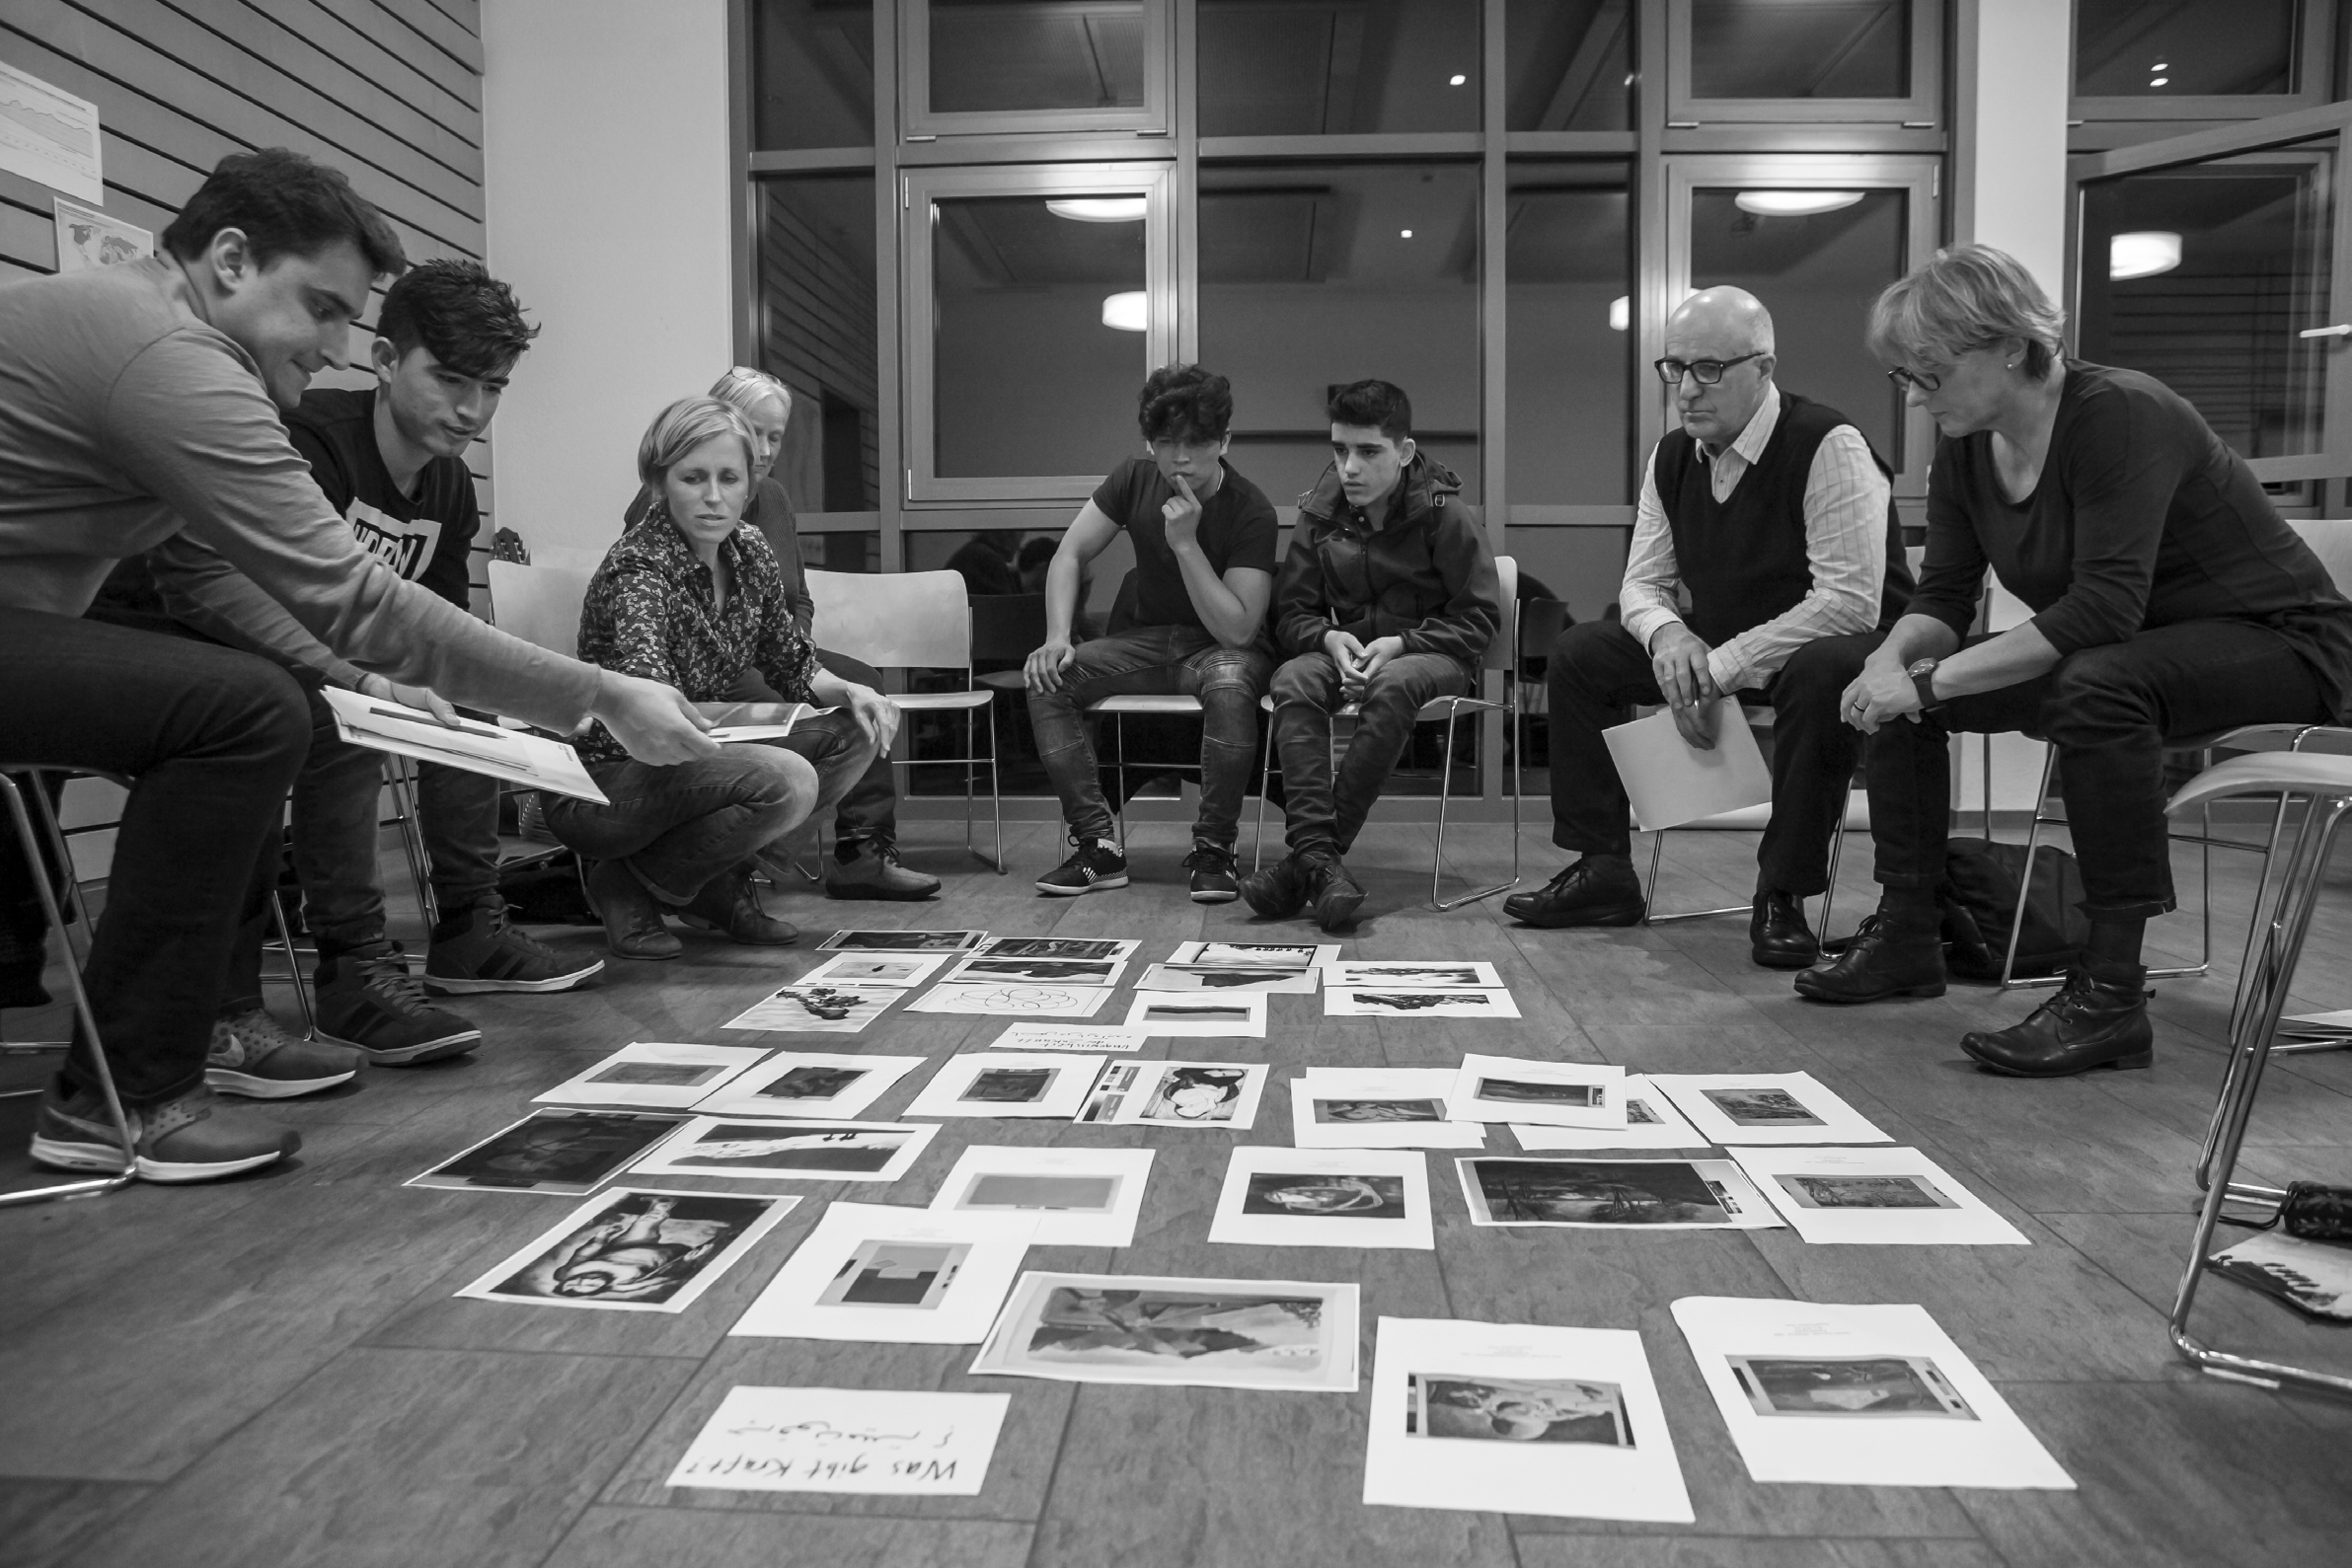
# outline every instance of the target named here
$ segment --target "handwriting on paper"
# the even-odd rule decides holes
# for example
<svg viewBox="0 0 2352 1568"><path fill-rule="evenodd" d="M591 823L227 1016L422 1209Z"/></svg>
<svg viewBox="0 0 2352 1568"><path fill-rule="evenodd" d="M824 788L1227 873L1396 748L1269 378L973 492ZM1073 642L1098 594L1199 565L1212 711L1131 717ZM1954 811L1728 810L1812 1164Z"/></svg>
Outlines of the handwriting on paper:
<svg viewBox="0 0 2352 1568"><path fill-rule="evenodd" d="M742 1387L732 1388L677 1464L667 1484L726 1489L969 1496L979 1494L1011 1396L862 1389Z"/></svg>

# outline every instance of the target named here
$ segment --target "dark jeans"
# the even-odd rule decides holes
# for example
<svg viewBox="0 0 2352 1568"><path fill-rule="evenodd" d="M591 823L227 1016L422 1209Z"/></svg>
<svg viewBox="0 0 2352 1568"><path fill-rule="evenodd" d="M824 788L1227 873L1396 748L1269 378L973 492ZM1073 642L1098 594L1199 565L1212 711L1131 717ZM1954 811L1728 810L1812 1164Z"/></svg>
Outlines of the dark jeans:
<svg viewBox="0 0 2352 1568"><path fill-rule="evenodd" d="M117 832L107 901L83 977L124 1101L146 1105L170 1098L200 1083L225 966L265 847L275 833L310 735L302 692L292 677L265 659L216 645L38 612L0 608L0 762L85 768L129 775L134 782ZM29 872L12 832L0 835L0 885L21 889ZM79 1044L62 1071L69 1083L88 1086L91 1075Z"/></svg>
<svg viewBox="0 0 2352 1568"><path fill-rule="evenodd" d="M2320 686L2308 666L2277 634L2246 622L2203 621L2176 624L2068 655L2046 674L2002 690L1955 698L1917 724L1899 719L1880 727L1867 744L1867 773L1878 884L1893 887L1935 887L1943 881L1950 782L1948 735L1954 732L2026 732L2056 745L2062 792L2085 887L2084 911L2094 919L2143 920L2174 909L2162 758L2163 740L2262 722L2325 722L2331 718Z"/></svg>
<svg viewBox="0 0 2352 1568"><path fill-rule="evenodd" d="M1863 738L1839 718L1839 699L1885 634L1873 633L1818 638L1801 645L1761 690L1738 693L1744 703L1768 703L1774 709L1771 811L1759 851L1759 887L1808 897L1826 889L1829 841L1842 815ZM1630 855L1629 801L1601 731L1629 720L1632 705L1663 702L1647 651L1617 622L1591 622L1566 628L1550 649L1547 670L1549 740L1555 846L1582 854Z"/></svg>
<svg viewBox="0 0 2352 1568"><path fill-rule="evenodd" d="M1438 654L1404 654L1390 661L1374 676L1362 701L1360 717L1334 778L1330 757L1333 709L1341 705L1341 683L1336 664L1320 650L1287 660L1274 674L1269 689L1274 700L1273 744L1280 761L1286 795L1286 838L1293 853L1317 847L1349 851L1409 738L1418 709L1438 697L1467 695L1467 674L1457 661Z"/></svg>
<svg viewBox="0 0 2352 1568"><path fill-rule="evenodd" d="M782 741L722 746L720 757L665 767L625 760L589 764L588 772L609 797L609 804L544 793L546 823L558 838L587 860L623 859L655 897L673 906L689 903L709 882L736 868L772 842L841 797L870 769L875 749L846 712L803 722Z"/></svg>
<svg viewBox="0 0 2352 1568"><path fill-rule="evenodd" d="M896 841L896 794L891 763L887 753L877 753L862 775L853 781L841 796L836 809L836 837L842 846L870 841L887 843ZM820 649L816 655L826 670L840 678L880 692L884 687L879 671L851 657Z"/></svg>
<svg viewBox="0 0 2352 1568"><path fill-rule="evenodd" d="M1237 840L1239 815L1256 757L1258 698L1265 689L1272 660L1257 648L1227 649L1202 628L1144 627L1077 644L1058 693L1028 693L1028 712L1038 751L1074 835L1103 839L1112 837L1113 813L1103 794L1096 754L1086 732L1084 706L1112 695L1190 695L1202 704L1201 801L1193 837L1231 849Z"/></svg>

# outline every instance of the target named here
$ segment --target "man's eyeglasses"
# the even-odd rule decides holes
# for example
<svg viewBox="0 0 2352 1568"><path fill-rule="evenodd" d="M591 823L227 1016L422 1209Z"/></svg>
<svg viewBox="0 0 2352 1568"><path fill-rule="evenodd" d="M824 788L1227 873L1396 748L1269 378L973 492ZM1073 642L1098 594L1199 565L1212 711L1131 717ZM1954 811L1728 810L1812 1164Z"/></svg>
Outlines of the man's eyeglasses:
<svg viewBox="0 0 2352 1568"><path fill-rule="evenodd" d="M1940 381L1938 376L1929 373L1917 372L1898 366L1884 371L1885 375L1902 392L1914 386L1925 392L1934 392L1939 389Z"/></svg>
<svg viewBox="0 0 2352 1568"><path fill-rule="evenodd" d="M1765 351L1756 351L1726 360L1707 359L1685 362L1670 358L1662 358L1653 362L1653 367L1663 383L1670 388L1678 387L1688 375L1704 387L1718 384L1730 367L1764 356Z"/></svg>

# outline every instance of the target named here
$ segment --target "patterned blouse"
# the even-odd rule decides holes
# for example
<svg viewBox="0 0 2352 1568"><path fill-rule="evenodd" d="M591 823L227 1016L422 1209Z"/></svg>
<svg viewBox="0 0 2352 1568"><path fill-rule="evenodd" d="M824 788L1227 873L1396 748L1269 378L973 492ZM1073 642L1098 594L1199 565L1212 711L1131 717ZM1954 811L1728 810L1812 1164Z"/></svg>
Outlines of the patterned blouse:
<svg viewBox="0 0 2352 1568"><path fill-rule="evenodd" d="M630 529L612 548L590 581L581 612L577 657L608 669L670 684L693 703L726 702L746 667L756 669L785 701L811 702L810 681L818 669L813 647L796 624L777 558L759 529L739 526L720 547L720 558L728 569L732 591L723 609L718 608L712 575L662 510ZM599 722L577 746L583 761L591 764L627 760L626 749Z"/></svg>

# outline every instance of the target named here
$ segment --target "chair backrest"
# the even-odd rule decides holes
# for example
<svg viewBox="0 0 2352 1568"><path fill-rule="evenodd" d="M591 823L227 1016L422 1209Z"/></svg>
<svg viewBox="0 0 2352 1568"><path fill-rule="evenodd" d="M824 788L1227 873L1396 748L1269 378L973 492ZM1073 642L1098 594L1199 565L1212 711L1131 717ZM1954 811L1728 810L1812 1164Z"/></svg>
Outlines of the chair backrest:
<svg viewBox="0 0 2352 1568"><path fill-rule="evenodd" d="M508 634L568 657L575 657L581 608L593 570L572 565L525 564L493 560L488 562L488 577L495 625Z"/></svg>
<svg viewBox="0 0 2352 1568"><path fill-rule="evenodd" d="M1515 669L1519 631L1519 610L1517 598L1518 570L1515 557L1497 555L1495 559L1502 611L1502 623L1497 635L1489 640L1482 663L1483 668L1494 670Z"/></svg>
<svg viewBox="0 0 2352 1568"><path fill-rule="evenodd" d="M1023 660L1044 642L1046 627L1045 596L1041 593L1013 595L972 595L969 600L971 615L971 656L975 662L995 660Z"/></svg>
<svg viewBox="0 0 2352 1568"><path fill-rule="evenodd" d="M951 570L891 573L844 573L809 568L804 577L815 609L811 636L816 645L879 668L971 668L972 615L963 577Z"/></svg>

